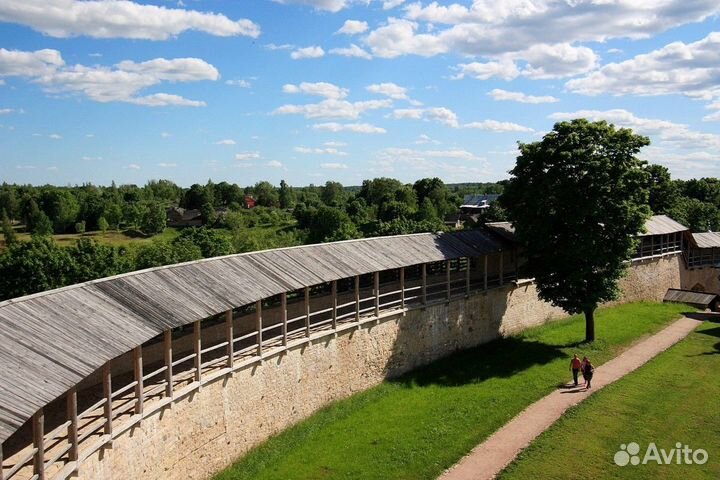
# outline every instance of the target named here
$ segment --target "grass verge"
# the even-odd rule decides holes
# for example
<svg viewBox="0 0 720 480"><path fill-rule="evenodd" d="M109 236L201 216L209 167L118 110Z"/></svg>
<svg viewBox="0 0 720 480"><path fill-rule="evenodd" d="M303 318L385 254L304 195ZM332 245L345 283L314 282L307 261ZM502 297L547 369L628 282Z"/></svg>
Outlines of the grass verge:
<svg viewBox="0 0 720 480"><path fill-rule="evenodd" d="M636 340L659 330L690 307L670 304L635 303L598 310L596 317L597 341L590 345L578 344L584 336L584 318L577 316L529 330L520 335L496 341L457 353L411 373L326 407L308 419L269 440L217 476L218 480L241 479L316 479L339 478L388 479L433 479L526 407L569 379L568 364L572 353L589 356L596 365L607 361Z"/></svg>
<svg viewBox="0 0 720 480"><path fill-rule="evenodd" d="M651 480L677 478L685 480L720 478L720 411L717 407L720 390L717 374L720 369L720 324L706 322L688 337L635 372L600 391L581 404L571 409L554 425L544 433L509 466L499 478L506 480L533 480L540 478L646 479ZM622 444L639 443L641 462L649 443L654 442L659 449L671 450L678 442L693 449L705 449L710 459L703 465L658 465L656 461L646 464L618 466L614 463L614 456Z"/></svg>

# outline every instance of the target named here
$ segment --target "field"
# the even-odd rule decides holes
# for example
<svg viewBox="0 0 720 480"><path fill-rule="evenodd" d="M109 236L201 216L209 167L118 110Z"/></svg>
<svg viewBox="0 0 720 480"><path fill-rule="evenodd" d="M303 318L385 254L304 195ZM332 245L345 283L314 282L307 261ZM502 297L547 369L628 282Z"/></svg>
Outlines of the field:
<svg viewBox="0 0 720 480"><path fill-rule="evenodd" d="M100 231L88 232L80 234L76 233L68 234L57 234L52 236L60 246L69 246L81 238L89 238L97 241L101 243L116 246L127 246L133 244L140 244L149 242L155 239L167 240L171 240L179 235L179 230L168 226L163 233L150 237L131 231L107 231L104 233ZM30 240L30 234L24 233L17 233L18 240L25 241ZM0 235L0 251L5 250L5 244L4 240Z"/></svg>
<svg viewBox="0 0 720 480"><path fill-rule="evenodd" d="M455 354L409 374L327 407L305 421L271 439L216 477L221 480L290 478L295 479L339 478L427 479L435 478L480 442L526 407L568 380L568 361L573 353L589 356L597 364L603 363L640 338L657 331L689 308L682 305L637 303L599 310L596 316L598 341L590 346L578 343L583 337L585 320L577 316L530 330L521 335L503 339Z"/></svg>
<svg viewBox="0 0 720 480"><path fill-rule="evenodd" d="M720 411L717 407L720 396L720 383L716 375L720 369L720 323L705 322L697 331L635 372L607 387L576 407L568 411L564 417L535 441L499 478L506 480L533 480L540 478L646 479L650 480L676 478L687 480L720 478ZM654 442L658 449L671 450L678 442L693 449L705 449L710 459L705 465L659 465L655 462L646 464L619 466L614 463L614 456L620 444L638 443L641 448L638 457L642 461L649 443Z"/></svg>

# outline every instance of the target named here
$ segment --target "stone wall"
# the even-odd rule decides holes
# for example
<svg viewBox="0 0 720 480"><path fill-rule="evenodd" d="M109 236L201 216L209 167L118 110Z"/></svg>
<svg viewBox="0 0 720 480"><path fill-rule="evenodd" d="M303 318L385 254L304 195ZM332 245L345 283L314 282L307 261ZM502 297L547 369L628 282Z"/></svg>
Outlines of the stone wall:
<svg viewBox="0 0 720 480"><path fill-rule="evenodd" d="M705 292L720 294L720 269L708 267L703 268L683 269L682 274L682 289L692 289L695 287L702 287Z"/></svg>
<svg viewBox="0 0 720 480"><path fill-rule="evenodd" d="M375 386L387 378L396 376L461 349L471 347L566 315L563 311L539 300L534 284L527 282L503 287L408 312L387 315L362 327L317 339L266 359L262 362L205 386L200 390L144 420L142 424L115 440L113 448L96 453L82 463L79 476L84 479L157 478L170 479L196 479L209 477L264 440L302 420L329 403ZM677 255L633 264L629 274L623 281L624 301L660 300L669 287L680 287L680 269L684 267Z"/></svg>

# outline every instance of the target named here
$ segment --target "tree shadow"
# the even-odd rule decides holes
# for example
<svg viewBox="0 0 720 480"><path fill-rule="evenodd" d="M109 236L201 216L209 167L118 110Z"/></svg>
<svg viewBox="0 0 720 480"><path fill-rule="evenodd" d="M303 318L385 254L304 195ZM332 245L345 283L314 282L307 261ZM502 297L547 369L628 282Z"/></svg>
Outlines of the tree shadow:
<svg viewBox="0 0 720 480"><path fill-rule="evenodd" d="M702 321L707 321L715 323L720 323L720 313L696 312L683 312L683 315L689 318Z"/></svg>
<svg viewBox="0 0 720 480"><path fill-rule="evenodd" d="M451 387L481 382L491 378L508 378L535 365L542 365L567 355L559 348L535 341L514 337L500 339L472 348L454 353L446 357L401 376L391 381L408 387L438 385Z"/></svg>

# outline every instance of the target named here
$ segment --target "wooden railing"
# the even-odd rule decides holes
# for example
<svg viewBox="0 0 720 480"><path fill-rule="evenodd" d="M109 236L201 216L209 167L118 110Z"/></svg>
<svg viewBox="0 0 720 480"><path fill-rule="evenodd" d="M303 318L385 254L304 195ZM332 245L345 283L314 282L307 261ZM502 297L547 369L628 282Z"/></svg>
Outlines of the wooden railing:
<svg viewBox="0 0 720 480"><path fill-rule="evenodd" d="M205 385L302 344L350 329L360 328L368 322L375 323L388 316L449 301L454 298L502 286L505 282L516 278L516 270L504 272L502 252L498 263L490 272L487 256L475 259L475 269L471 268L471 259L467 258L386 272L394 278L381 283L381 272L375 272L369 285L363 285L359 275L347 280L352 287L340 292L337 280L321 285L323 293L313 296L310 287L279 295L279 301L270 306L258 300L250 313L227 311L204 328L201 320L192 323L192 332L173 339L174 331L166 330L160 337L146 343L147 350L162 348L162 359L143 362L144 345L132 349L132 370L113 372L110 361L99 371L100 383L80 392L73 386L64 397L36 413L26 431L27 442L4 459L0 448L0 480L23 479L65 479L77 473L83 461L101 449L112 447L113 441L154 413L200 389ZM52 409L56 418L65 402L65 420L55 422L49 432L44 431L47 425L44 412ZM215 337L223 330L223 337L203 345L203 331ZM78 393L83 398L83 410L78 412ZM410 279L407 270L420 271ZM191 334L191 347L187 349L187 339ZM313 302L321 304L316 309L312 309ZM288 293L294 294L290 303ZM175 351L181 343L183 350Z"/></svg>

